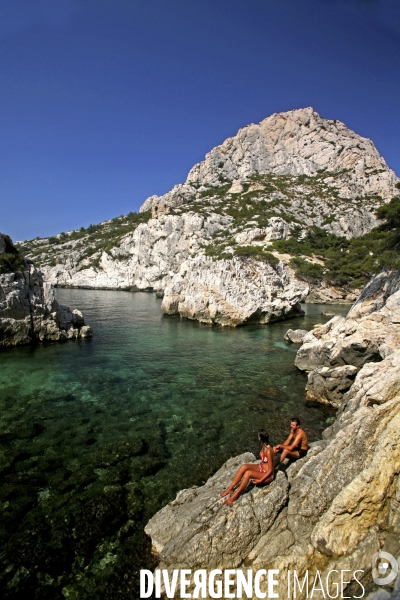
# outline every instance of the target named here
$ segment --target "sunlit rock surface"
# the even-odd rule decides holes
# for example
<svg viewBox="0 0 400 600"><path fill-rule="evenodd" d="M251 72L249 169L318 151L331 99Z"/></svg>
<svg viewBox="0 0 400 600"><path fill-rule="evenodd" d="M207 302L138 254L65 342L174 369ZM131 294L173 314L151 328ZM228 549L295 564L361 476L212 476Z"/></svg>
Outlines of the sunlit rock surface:
<svg viewBox="0 0 400 600"><path fill-rule="evenodd" d="M339 121L324 119L310 107L272 115L258 124L249 125L208 153L203 161L192 168L186 180L162 196L152 196L144 202L139 215L131 213L88 228L62 233L46 240L30 240L21 246L42 270L47 280L55 285L85 288L153 291L165 298L165 310L211 323L231 325L290 317L296 313L294 296L301 297L305 287L290 268L291 255L280 255L272 246L273 242L293 236L304 237L313 226L347 238L364 235L377 225L376 209L396 194L397 176L387 165L371 141L356 134ZM348 287L319 282L309 286L307 302L354 302L359 292ZM244 258L243 248L273 253L280 265L278 290L275 277L265 276L269 266L265 256L251 262ZM243 276L235 281L230 274L238 270L239 261ZM309 257L310 261L322 265L319 257ZM275 296L280 299L276 302L263 299ZM181 309L174 311L178 296ZM282 273L289 274L289 287ZM206 257L211 257L214 264L207 262ZM178 280L186 270L188 276Z"/></svg>
<svg viewBox="0 0 400 600"><path fill-rule="evenodd" d="M308 372L307 397L311 400L339 406L343 399L343 395L350 387L357 372L366 363L380 361L400 349L400 276L398 271L380 273L369 282L346 317L335 317L323 326L314 329L303 338L303 344L297 354L295 363L298 368Z"/></svg>
<svg viewBox="0 0 400 600"><path fill-rule="evenodd" d="M291 280L288 272L280 265L272 266L267 263L250 260L245 261L236 259L215 261L202 255L184 263L165 290L162 309L166 314L173 314L207 323L235 326L251 323L267 323L304 314L299 303L304 300L308 292L308 286Z"/></svg>

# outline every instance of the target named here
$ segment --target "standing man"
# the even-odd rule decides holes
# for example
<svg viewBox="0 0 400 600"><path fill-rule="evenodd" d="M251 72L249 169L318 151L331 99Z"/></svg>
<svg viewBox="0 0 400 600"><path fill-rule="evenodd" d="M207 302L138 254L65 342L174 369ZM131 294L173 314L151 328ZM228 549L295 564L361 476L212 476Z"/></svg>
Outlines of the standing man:
<svg viewBox="0 0 400 600"><path fill-rule="evenodd" d="M296 417L291 419L289 436L284 443L274 447L274 452L281 453L280 462L281 463L287 458L298 459L306 456L308 449L308 440L307 435L304 430L300 426L300 420Z"/></svg>

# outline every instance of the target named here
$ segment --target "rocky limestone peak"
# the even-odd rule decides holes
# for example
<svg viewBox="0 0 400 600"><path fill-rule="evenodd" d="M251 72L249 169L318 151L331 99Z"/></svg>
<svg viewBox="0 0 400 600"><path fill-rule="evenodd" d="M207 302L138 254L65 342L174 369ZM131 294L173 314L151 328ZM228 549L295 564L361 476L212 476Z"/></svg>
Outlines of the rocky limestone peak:
<svg viewBox="0 0 400 600"><path fill-rule="evenodd" d="M342 197L373 196L378 195L388 202L395 194L396 175L388 166L375 147L372 141L357 134L348 128L341 121L324 119L310 107L273 114L257 124L251 124L239 130L236 135L227 139L220 145L212 149L206 156L204 161L195 165L190 171L185 183L176 186L164 196L153 196L145 201L140 210L148 210L158 205L163 211L168 204L176 205L193 200L199 187L204 186L220 186L229 182L242 182L255 173L297 176L305 175L312 176L322 171L327 173L327 179L332 174L343 173L343 177L326 183L339 188Z"/></svg>

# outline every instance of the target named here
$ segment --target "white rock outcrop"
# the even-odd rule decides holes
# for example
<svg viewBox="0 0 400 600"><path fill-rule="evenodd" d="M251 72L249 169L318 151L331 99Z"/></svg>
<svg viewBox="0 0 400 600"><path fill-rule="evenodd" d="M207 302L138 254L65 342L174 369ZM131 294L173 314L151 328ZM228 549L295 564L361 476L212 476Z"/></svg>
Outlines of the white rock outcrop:
<svg viewBox="0 0 400 600"><path fill-rule="evenodd" d="M82 313L76 309L72 311L67 307L59 304L54 296L54 291L51 284L45 281L41 272L37 270L33 264L19 257L21 270L13 272L2 263L2 268L0 272L0 349L8 347L23 345L39 342L46 342L87 337L92 336L91 327L85 326ZM5 256L19 256L8 236L0 233L0 259Z"/></svg>
<svg viewBox="0 0 400 600"><path fill-rule="evenodd" d="M164 215L159 218L151 219L145 224L141 224L132 232L123 237L118 247L110 254L102 252L98 268L88 267L77 271L76 262L79 258L79 251L69 251L64 257L65 262L52 267L43 268L47 279L55 285L77 287L87 287L99 289L128 289L146 291L163 290L177 272L184 261L202 251L202 246L215 232L229 226L231 218L216 214L206 217L193 212L180 215Z"/></svg>
<svg viewBox="0 0 400 600"><path fill-rule="evenodd" d="M308 331L306 330L297 329L297 330L290 329L286 332L284 337L285 341L297 344L301 344L302 343L304 338L308 333Z"/></svg>
<svg viewBox="0 0 400 600"><path fill-rule="evenodd" d="M284 267L278 264L274 267L265 262L235 258L228 260L213 261L210 257L199 256L182 264L180 270L165 289L162 310L168 314L174 314L212 324L236 326L251 323L267 323L304 314L299 303L307 296L308 286L293 282Z"/></svg>
<svg viewBox="0 0 400 600"><path fill-rule="evenodd" d="M358 371L367 363L379 361L389 356L400 348L400 273L396 272L381 273L370 281L346 317L335 317L323 326L314 329L303 338L303 344L297 354L295 363L298 368L308 372L308 382L306 388L308 399L339 407L344 398L343 394L350 388Z"/></svg>

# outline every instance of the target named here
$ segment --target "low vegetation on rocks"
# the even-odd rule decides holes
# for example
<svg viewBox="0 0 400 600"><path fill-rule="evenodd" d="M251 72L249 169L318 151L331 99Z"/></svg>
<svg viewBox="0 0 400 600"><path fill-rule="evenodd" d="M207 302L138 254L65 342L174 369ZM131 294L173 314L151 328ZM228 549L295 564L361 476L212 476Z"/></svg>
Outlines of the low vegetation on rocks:
<svg viewBox="0 0 400 600"><path fill-rule="evenodd" d="M337 285L348 284L353 287L359 288L366 284L369 279L384 268L395 269L400 269L400 197L394 197L390 202L378 208L376 212L378 218L384 222L361 237L354 237L350 239L330 233L320 228L312 227L303 238L300 229L296 230L292 238L284 240L278 240L273 243L275 249L295 256L290 261L295 270L298 277L306 280L320 278ZM322 261L323 265L307 261L304 257L316 257Z"/></svg>
<svg viewBox="0 0 400 600"><path fill-rule="evenodd" d="M255 258L253 259L266 262L272 266L279 264L279 259L274 255L270 252L258 247L249 245L251 246L238 246L235 251L236 255L247 258Z"/></svg>
<svg viewBox="0 0 400 600"><path fill-rule="evenodd" d="M66 255L76 250L78 256L77 265L77 271L92 266L99 266L99 258L103 251L110 253L112 249L118 247L123 236L135 230L139 224L148 222L151 217L151 211L139 213L131 212L124 216L123 215L96 225L91 224L86 228L82 227L76 230L66 232L47 238L37 238L15 245L40 266L54 266L64 263Z"/></svg>
<svg viewBox="0 0 400 600"><path fill-rule="evenodd" d="M18 251L12 243L11 239L7 236L2 234L1 237L2 242L0 250L0 274L4 274L17 272L22 271L26 268L25 261L22 255Z"/></svg>
<svg viewBox="0 0 400 600"><path fill-rule="evenodd" d="M23 257L18 253L15 254L11 253L6 253L0 257L0 274L10 273L22 271L25 267L25 263Z"/></svg>

